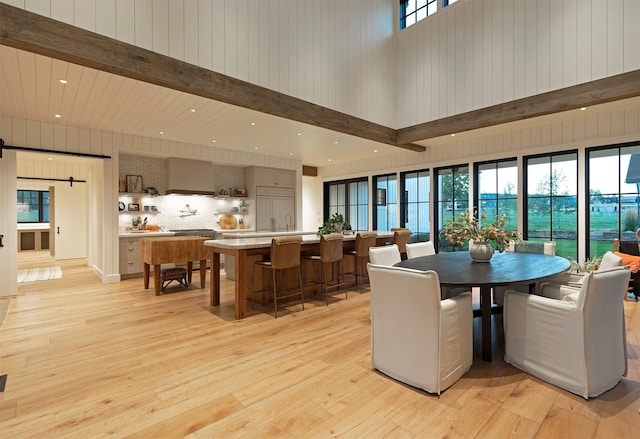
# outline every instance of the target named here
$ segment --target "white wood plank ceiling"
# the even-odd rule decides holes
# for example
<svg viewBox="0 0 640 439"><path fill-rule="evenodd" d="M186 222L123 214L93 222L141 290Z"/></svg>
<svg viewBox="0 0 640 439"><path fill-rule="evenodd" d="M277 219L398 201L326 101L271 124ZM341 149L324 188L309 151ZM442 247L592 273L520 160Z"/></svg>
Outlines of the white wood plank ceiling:
<svg viewBox="0 0 640 439"><path fill-rule="evenodd" d="M301 160L303 164L318 167L357 159L375 154L389 154L400 150L395 147L249 110L85 67L0 45L0 113L7 117L154 138Z"/></svg>

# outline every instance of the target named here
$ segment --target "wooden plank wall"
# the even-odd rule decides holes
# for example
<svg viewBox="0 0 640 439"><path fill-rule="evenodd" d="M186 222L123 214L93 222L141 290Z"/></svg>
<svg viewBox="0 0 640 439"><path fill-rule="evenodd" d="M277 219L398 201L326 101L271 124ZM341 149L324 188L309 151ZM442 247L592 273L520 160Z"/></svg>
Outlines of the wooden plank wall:
<svg viewBox="0 0 640 439"><path fill-rule="evenodd" d="M461 0L398 34L398 103L398 128L441 118L634 70L640 69L640 52L636 47L640 37L640 2L633 0L608 1L596 0L547 0L531 1L509 0Z"/></svg>

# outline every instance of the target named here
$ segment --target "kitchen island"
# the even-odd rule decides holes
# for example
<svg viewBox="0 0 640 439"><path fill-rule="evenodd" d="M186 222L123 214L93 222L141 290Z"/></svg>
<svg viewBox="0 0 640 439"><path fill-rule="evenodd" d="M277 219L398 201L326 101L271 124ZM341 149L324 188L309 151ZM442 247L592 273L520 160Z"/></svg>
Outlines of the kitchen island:
<svg viewBox="0 0 640 439"><path fill-rule="evenodd" d="M154 267L154 285L155 295L159 295L161 291L162 280L161 279L161 264L168 263L172 263L187 262L187 279L190 284L192 277L193 261L200 261L200 267L206 267L206 261L208 254L207 248L203 244L208 239L203 237L183 236L175 236L173 237L168 237L146 238L140 239L140 258L144 264L144 285L145 289L149 288L150 265ZM206 269L200 269L200 284L201 288L205 288L206 274Z"/></svg>
<svg viewBox="0 0 640 439"><path fill-rule="evenodd" d="M212 253L211 264L210 300L211 306L220 306L220 254L235 256L235 267L234 271L235 285L235 319L241 319L246 317L246 298L250 294L252 270L255 261L260 260L266 255L270 254L272 236L244 238L233 238L210 240L205 241L204 245L211 248ZM301 252L310 252L317 251L320 240L319 235L313 234L302 235ZM383 245L394 237L392 232L378 232L378 245ZM344 247L352 247L355 240L355 234L344 235Z"/></svg>

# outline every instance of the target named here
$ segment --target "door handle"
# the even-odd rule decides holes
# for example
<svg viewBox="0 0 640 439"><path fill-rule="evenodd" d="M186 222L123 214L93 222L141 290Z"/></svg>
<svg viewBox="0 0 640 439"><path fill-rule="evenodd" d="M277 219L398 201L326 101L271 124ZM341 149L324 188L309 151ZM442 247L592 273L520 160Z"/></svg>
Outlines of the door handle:
<svg viewBox="0 0 640 439"><path fill-rule="evenodd" d="M57 227L57 234L60 234L60 227Z"/></svg>
<svg viewBox="0 0 640 439"><path fill-rule="evenodd" d="M0 247L4 247L3 242L4 235L0 235Z"/></svg>

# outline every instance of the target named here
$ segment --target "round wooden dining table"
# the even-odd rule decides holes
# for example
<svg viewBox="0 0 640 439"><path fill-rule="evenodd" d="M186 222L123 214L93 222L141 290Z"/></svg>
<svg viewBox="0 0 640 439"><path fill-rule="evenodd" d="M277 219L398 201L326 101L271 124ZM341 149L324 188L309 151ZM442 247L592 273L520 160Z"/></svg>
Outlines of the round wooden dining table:
<svg viewBox="0 0 640 439"><path fill-rule="evenodd" d="M438 274L441 286L450 288L467 287L480 287L480 301L482 336L482 357L484 361L492 361L491 331L491 291L493 287L517 284L531 284L548 279L558 274L568 271L570 267L570 261L563 257L540 254L519 252L511 252L495 253L490 262L473 262L468 252L441 252L435 255L418 257L399 262L395 266L425 271L432 270Z"/></svg>

